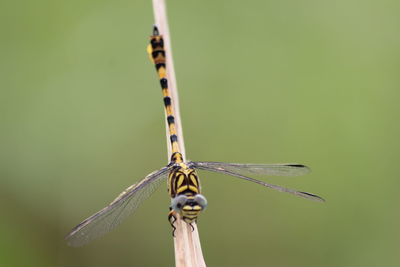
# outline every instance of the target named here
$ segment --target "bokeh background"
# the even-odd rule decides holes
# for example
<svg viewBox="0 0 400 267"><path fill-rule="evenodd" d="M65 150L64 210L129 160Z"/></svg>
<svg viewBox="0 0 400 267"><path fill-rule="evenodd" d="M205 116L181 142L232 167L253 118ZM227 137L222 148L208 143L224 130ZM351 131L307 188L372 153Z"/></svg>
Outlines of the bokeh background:
<svg viewBox="0 0 400 267"><path fill-rule="evenodd" d="M276 192L234 178L212 173L199 173L210 207L198 220L205 260L209 266L399 266L399 168L400 2L392 0L372 1L347 0L263 1L190 1L168 0L168 8L188 159L197 160L262 163L297 162L311 166L312 174L295 178L267 178L269 182L316 193L328 199L324 205ZM1 128L0 135L0 266L174 266L172 232L166 218L169 202L165 187L161 188L131 217L113 232L82 248L69 248L62 238L72 227L107 204L126 187L167 163L164 116L158 80L145 51L153 21L151 1L103 0L56 1L52 0L23 1L4 1L0 2L0 91Z"/></svg>

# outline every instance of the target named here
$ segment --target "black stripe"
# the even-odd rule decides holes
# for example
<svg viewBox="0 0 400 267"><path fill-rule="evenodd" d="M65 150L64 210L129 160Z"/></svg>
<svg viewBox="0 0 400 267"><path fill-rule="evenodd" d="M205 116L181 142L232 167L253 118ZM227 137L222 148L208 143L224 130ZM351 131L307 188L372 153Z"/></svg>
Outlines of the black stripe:
<svg viewBox="0 0 400 267"><path fill-rule="evenodd" d="M188 215L194 215L198 214L199 210L185 210L185 214Z"/></svg>
<svg viewBox="0 0 400 267"><path fill-rule="evenodd" d="M152 47L152 49L154 49L158 47L159 46L159 42L154 38L152 39L151 39L150 43Z"/></svg>
<svg viewBox="0 0 400 267"><path fill-rule="evenodd" d="M175 193L178 189L178 183L179 177L183 174L178 173L180 172L175 172L174 175L174 185Z"/></svg>
<svg viewBox="0 0 400 267"><path fill-rule="evenodd" d="M153 51L152 54L153 59L158 58L156 57L160 55L159 54L161 54L161 56L165 58L165 51L163 50L155 50L157 51Z"/></svg>
<svg viewBox="0 0 400 267"><path fill-rule="evenodd" d="M197 188L199 183L197 177L198 176L192 173L190 174L189 175L189 184ZM196 181L197 185L194 183L193 182L191 178L192 178Z"/></svg>
<svg viewBox="0 0 400 267"><path fill-rule="evenodd" d="M155 66L157 71L162 67L166 68L164 67L166 67L165 63L157 63Z"/></svg>
<svg viewBox="0 0 400 267"><path fill-rule="evenodd" d="M175 121L174 116L171 115L167 117L167 121L169 125L175 123Z"/></svg>
<svg viewBox="0 0 400 267"><path fill-rule="evenodd" d="M166 106L170 106L171 104L171 98L167 96L168 97L164 97L164 105Z"/></svg>
<svg viewBox="0 0 400 267"><path fill-rule="evenodd" d="M177 142L178 138L175 134L174 134L170 136L170 139L171 143L176 142Z"/></svg>
<svg viewBox="0 0 400 267"><path fill-rule="evenodd" d="M168 82L166 78L162 78L161 80L160 78L160 82L162 89L164 89L168 88Z"/></svg>

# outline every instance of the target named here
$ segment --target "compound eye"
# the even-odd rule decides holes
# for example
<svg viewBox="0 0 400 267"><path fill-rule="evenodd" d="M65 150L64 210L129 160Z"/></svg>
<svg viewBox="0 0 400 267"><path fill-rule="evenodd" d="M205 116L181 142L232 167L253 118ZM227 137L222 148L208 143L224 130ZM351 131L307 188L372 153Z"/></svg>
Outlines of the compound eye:
<svg viewBox="0 0 400 267"><path fill-rule="evenodd" d="M171 205L172 209L176 211L180 211L181 209L187 201L187 197L184 195L180 195L178 196L177 196L171 200Z"/></svg>
<svg viewBox="0 0 400 267"><path fill-rule="evenodd" d="M194 198L194 201L198 203L197 204L203 208L204 210L207 206L207 202L206 198L202 195L201 194L197 194Z"/></svg>

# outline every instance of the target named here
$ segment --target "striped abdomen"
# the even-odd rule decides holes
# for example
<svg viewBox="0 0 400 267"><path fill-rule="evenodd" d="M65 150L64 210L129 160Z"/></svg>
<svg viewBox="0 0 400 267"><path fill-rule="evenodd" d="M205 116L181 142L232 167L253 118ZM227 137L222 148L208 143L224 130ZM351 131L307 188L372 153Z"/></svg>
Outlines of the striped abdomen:
<svg viewBox="0 0 400 267"><path fill-rule="evenodd" d="M160 84L162 89L163 99L169 131L172 153L176 152L180 152L178 142L178 138L175 123L175 117L170 91L168 85L167 75L166 70L166 55L164 47L164 42L163 38L159 33L157 27L154 26L153 34L150 38L150 43L148 46L148 52L150 57L152 61L155 65L159 78Z"/></svg>

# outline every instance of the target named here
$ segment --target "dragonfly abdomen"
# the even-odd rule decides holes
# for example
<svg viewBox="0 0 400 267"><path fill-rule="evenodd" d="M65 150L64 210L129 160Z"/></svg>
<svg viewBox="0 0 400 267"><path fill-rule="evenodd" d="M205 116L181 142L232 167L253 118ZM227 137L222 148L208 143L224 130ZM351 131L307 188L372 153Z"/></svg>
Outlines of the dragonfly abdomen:
<svg viewBox="0 0 400 267"><path fill-rule="evenodd" d="M165 109L169 132L172 151L172 153L176 152L180 152L178 141L178 137L176 128L175 123L175 113L172 104L172 100L170 91L168 86L168 82L166 68L166 53L164 47L164 42L163 38L159 33L157 27L154 27L153 34L150 38L150 43L148 46L148 53L152 62L154 63L158 74L163 96L163 100Z"/></svg>

